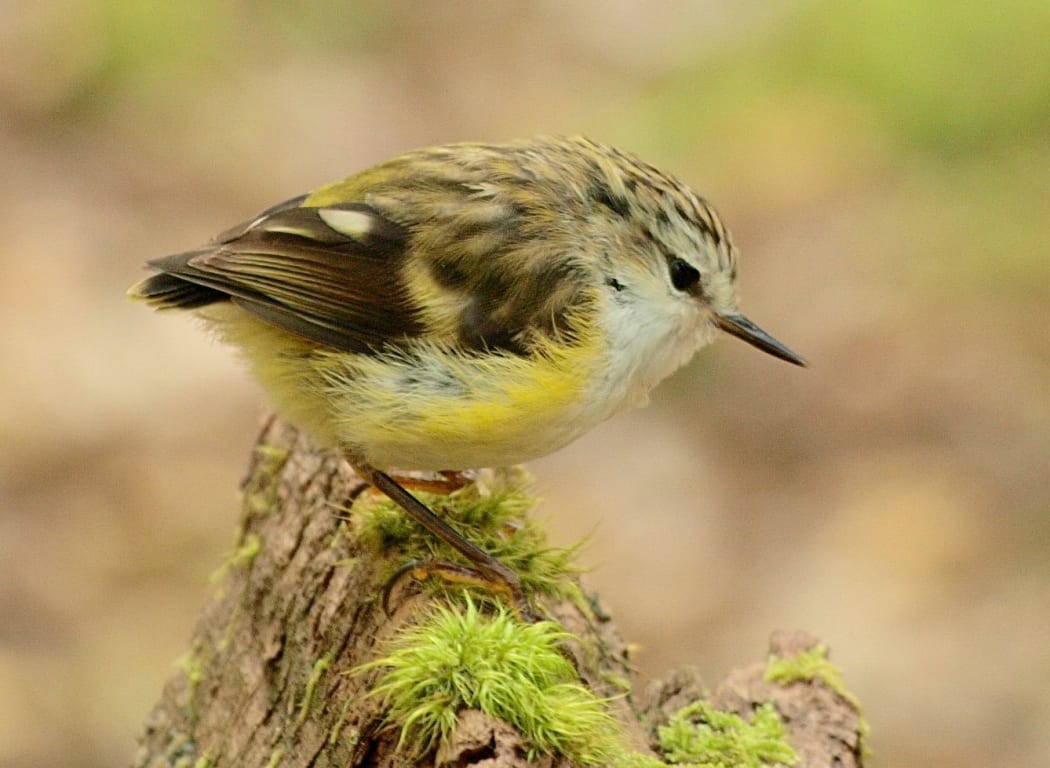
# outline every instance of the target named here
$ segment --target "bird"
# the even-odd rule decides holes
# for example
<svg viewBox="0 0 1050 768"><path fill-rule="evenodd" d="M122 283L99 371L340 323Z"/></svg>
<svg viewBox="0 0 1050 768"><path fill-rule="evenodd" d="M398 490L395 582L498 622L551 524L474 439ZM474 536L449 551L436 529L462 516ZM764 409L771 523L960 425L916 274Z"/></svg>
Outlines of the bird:
<svg viewBox="0 0 1050 768"><path fill-rule="evenodd" d="M304 430L320 445L338 450L356 472L468 561L464 569L501 588L518 604L525 601L517 573L461 535L406 488L399 471L456 472L472 468L515 465L560 449L618 412L645 404L655 386L724 332L782 360L804 367L807 361L742 314L737 303L737 250L713 206L678 179L620 148L579 136L540 136L506 143L454 143L411 151L272 207L198 248L146 262L152 274L129 289L129 296L160 310L193 310L222 339L240 350L280 417Z"/></svg>

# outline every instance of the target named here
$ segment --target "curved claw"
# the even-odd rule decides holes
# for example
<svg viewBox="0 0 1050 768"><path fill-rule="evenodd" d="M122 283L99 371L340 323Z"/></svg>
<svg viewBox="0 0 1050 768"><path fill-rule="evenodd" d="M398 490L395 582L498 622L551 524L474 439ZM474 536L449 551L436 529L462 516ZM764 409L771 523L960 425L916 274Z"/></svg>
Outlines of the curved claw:
<svg viewBox="0 0 1050 768"><path fill-rule="evenodd" d="M433 560L412 560L400 566L385 584L381 595L381 605L386 615L391 616L391 597L396 586L408 575L420 582L431 576L437 576L450 583L482 588L505 597L517 616L525 621L532 622L536 621L525 599L515 573L513 582L499 574L492 573L488 574L477 568L445 560L435 559Z"/></svg>

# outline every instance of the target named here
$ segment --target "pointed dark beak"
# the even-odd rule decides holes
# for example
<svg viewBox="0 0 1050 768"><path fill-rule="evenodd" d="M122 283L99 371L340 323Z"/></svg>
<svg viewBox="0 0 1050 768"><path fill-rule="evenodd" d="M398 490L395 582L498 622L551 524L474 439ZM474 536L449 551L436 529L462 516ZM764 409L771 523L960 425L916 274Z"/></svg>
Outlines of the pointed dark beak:
<svg viewBox="0 0 1050 768"><path fill-rule="evenodd" d="M743 315L716 315L714 319L720 329L741 339L759 349L785 361L801 366L807 366L807 361L802 357L774 338Z"/></svg>

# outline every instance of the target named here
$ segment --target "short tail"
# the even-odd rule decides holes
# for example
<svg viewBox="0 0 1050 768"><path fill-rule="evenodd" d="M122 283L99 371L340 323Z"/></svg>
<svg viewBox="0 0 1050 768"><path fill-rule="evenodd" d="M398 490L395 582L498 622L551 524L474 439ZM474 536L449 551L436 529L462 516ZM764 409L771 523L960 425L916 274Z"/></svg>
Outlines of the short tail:
<svg viewBox="0 0 1050 768"><path fill-rule="evenodd" d="M193 309L229 299L228 294L188 281L174 275L162 272L149 277L132 286L126 293L131 299L143 302L157 309Z"/></svg>

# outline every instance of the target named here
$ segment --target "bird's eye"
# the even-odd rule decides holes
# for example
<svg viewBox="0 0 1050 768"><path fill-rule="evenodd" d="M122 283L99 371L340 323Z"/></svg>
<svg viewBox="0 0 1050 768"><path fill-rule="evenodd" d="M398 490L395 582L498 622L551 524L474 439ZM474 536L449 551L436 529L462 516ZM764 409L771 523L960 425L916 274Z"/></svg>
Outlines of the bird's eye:
<svg viewBox="0 0 1050 768"><path fill-rule="evenodd" d="M671 281L674 288L680 291L686 291L693 287L699 281L700 275L699 271L693 266L681 258L675 257L670 260L669 266Z"/></svg>
<svg viewBox="0 0 1050 768"><path fill-rule="evenodd" d="M622 291L624 288L623 284L619 282L616 278L610 277L606 279L606 284L613 288L616 292Z"/></svg>

